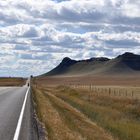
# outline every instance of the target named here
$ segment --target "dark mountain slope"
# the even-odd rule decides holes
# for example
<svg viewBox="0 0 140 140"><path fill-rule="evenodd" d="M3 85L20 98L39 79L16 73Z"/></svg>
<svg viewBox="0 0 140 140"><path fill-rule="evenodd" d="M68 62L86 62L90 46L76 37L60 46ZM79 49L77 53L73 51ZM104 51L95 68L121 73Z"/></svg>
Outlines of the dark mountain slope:
<svg viewBox="0 0 140 140"><path fill-rule="evenodd" d="M140 55L135 55L132 53L128 53L128 52L124 54L117 57L118 60L119 58L121 62L122 62L132 69L138 71L140 70Z"/></svg>
<svg viewBox="0 0 140 140"><path fill-rule="evenodd" d="M78 62L67 57L65 58L64 58L60 64L55 68L46 74L44 75L50 75L48 76L54 75L58 75L66 73L68 71L69 67L77 63Z"/></svg>
<svg viewBox="0 0 140 140"><path fill-rule="evenodd" d="M43 75L46 76L56 76L60 75L69 76L86 75L96 75L111 74L109 75L116 74L114 75L120 74L118 75L125 74L140 74L140 55L136 55L132 53L129 53L127 52L113 59L103 58L105 57L86 59L88 60L81 60L79 61L73 60L69 58L64 58L62 62L55 68L49 72Z"/></svg>

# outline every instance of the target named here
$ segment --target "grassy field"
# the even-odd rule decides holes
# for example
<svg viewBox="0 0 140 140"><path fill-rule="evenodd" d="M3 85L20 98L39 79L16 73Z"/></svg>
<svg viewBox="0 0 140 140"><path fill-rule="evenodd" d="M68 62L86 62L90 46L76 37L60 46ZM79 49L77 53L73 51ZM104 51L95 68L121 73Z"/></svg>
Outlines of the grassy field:
<svg viewBox="0 0 140 140"><path fill-rule="evenodd" d="M36 104L36 108L40 121L43 122L46 128L46 130L48 134L48 139L51 140L98 140L113 140L112 136L108 133L105 131L93 121L92 121L85 115L77 109L71 105L60 98L59 98L50 92L46 92L46 90L44 89L39 89L33 88L33 93L34 100Z"/></svg>
<svg viewBox="0 0 140 140"><path fill-rule="evenodd" d="M70 88L64 87L58 87L54 93L52 89L52 91L56 96L62 99L67 102L71 105L79 110L93 121L97 123L100 126L111 133L114 137L119 139L122 140L139 140L140 138L140 132L139 134L140 128L140 112L139 107L140 109L140 104L139 100L128 99L112 97L100 95L100 96L95 95L94 94L92 98L89 98L90 92L83 90L75 90Z"/></svg>
<svg viewBox="0 0 140 140"><path fill-rule="evenodd" d="M103 86L131 86L136 87L140 85L140 75L134 76L135 75L132 75L128 76L123 76L125 77L121 76L89 76L73 77L38 77L34 79L36 79L36 83L39 85L40 84L45 86L46 85L54 86L63 85L88 85L93 84L91 85L100 86L98 85Z"/></svg>
<svg viewBox="0 0 140 140"><path fill-rule="evenodd" d="M65 139L72 140L78 139L95 140L104 140L108 139L121 140L140 140L140 103L138 94L140 94L140 88L128 85L117 86L107 85L109 86L100 85L95 87L91 89L90 85L85 86L68 84L69 86L65 85L59 86L56 84L51 84L45 85L42 81L33 81L33 90L34 100L36 104L36 108L40 121L44 123L48 136L49 140L67 140Z"/></svg>
<svg viewBox="0 0 140 140"><path fill-rule="evenodd" d="M13 77L7 78L2 78L1 76L0 81L0 86L22 86L26 83L26 79L22 78L11 78Z"/></svg>
<svg viewBox="0 0 140 140"><path fill-rule="evenodd" d="M80 89L78 90L82 89L90 92L90 95L88 96L91 96L90 98L92 98L93 93L94 94L96 94L98 96L102 95L105 96L113 96L119 98L127 98L136 99L140 99L140 87L126 86L102 86L86 85L69 85L69 87L76 89Z"/></svg>

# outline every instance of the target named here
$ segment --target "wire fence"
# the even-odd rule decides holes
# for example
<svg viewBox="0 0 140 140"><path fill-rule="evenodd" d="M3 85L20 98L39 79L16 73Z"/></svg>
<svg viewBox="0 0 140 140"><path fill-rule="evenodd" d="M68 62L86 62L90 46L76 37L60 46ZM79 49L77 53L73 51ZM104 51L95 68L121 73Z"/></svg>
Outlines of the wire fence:
<svg viewBox="0 0 140 140"><path fill-rule="evenodd" d="M140 87L125 87L121 86L123 87L119 86L95 86L91 84L92 85L84 85L76 84L78 85L70 84L68 85L64 85L67 86L68 86L75 89L83 89L87 90L92 94L96 94L98 96L102 95L105 96L109 96L122 97L122 98L124 97L136 99L140 99Z"/></svg>

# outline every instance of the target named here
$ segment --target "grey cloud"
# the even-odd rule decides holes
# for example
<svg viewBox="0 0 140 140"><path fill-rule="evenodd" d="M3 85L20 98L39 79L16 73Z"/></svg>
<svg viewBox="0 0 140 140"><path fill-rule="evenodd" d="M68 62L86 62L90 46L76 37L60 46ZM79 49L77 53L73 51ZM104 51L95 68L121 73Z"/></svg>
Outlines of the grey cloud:
<svg viewBox="0 0 140 140"><path fill-rule="evenodd" d="M113 40L105 41L107 45L111 45L118 48L119 47L120 47L123 48L121 47L127 48L125 47L130 48L128 47L132 48L130 47L140 46L140 43L132 40L127 40L123 39L125 40Z"/></svg>
<svg viewBox="0 0 140 140"><path fill-rule="evenodd" d="M30 27L30 29L25 32L22 36L27 38L32 37L38 37L38 35L39 35L37 31L34 27Z"/></svg>
<svg viewBox="0 0 140 140"><path fill-rule="evenodd" d="M116 32L129 32L127 31L134 32L138 32L139 34L140 30L140 26L133 25L135 26L132 25L128 26L124 24L125 25L116 25L111 27L113 31L114 30Z"/></svg>
<svg viewBox="0 0 140 140"><path fill-rule="evenodd" d="M33 59L31 54L21 54L19 55L21 59L27 59L27 60L31 59L32 60Z"/></svg>
<svg viewBox="0 0 140 140"><path fill-rule="evenodd" d="M140 24L140 18L136 17L130 17L122 15L113 15L115 16L111 17L110 23L115 24L119 24L130 25L133 26L131 25L139 26Z"/></svg>
<svg viewBox="0 0 140 140"><path fill-rule="evenodd" d="M19 45L17 43L14 47L15 50L30 50L30 46L23 45Z"/></svg>
<svg viewBox="0 0 140 140"><path fill-rule="evenodd" d="M124 0L115 1L109 0L101 0L106 3L104 5L100 5L99 1L86 0L76 1L69 1L55 0L52 2L51 0L41 1L24 1L14 0L13 2L5 1L7 7L2 6L1 1L0 6L0 45L2 50L0 54L0 57L11 57L12 59L5 64L6 65L2 64L0 70L4 75L7 68L11 69L11 75L16 71L19 76L21 72L24 75L35 74L39 74L47 71L54 67L64 56L69 56L73 58L73 59L78 58L78 59L97 56L101 55L106 56L113 56L117 55L119 51L125 51L140 52L140 17L133 9L129 9L126 4L128 3L133 6L133 5L137 8L140 3L136 0L133 1L133 3L130 0L125 3ZM130 11L135 14L130 15ZM35 67L37 64L41 68ZM2 47L7 45L7 43L9 47ZM122 8L126 6L126 10ZM92 3L96 3L95 5Z"/></svg>
<svg viewBox="0 0 140 140"><path fill-rule="evenodd" d="M3 23L1 24L5 26L6 25L13 25L18 23L20 21L13 15L7 15L2 11L0 11L0 23Z"/></svg>
<svg viewBox="0 0 140 140"><path fill-rule="evenodd" d="M81 21L88 22L92 23L90 22L100 22L104 20L106 15L106 14L103 13L97 10L95 10L87 12L79 12L81 13L65 8L67 7L62 7L61 11L58 14L58 11L52 11L54 10L47 11L39 16L43 17L41 18L50 19L56 21L65 22L63 21L74 22L79 22Z"/></svg>

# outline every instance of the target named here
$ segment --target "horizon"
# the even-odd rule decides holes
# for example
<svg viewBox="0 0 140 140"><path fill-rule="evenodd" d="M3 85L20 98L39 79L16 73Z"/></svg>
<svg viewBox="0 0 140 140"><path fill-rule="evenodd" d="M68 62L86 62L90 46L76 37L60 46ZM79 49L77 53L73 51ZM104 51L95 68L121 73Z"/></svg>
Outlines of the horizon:
<svg viewBox="0 0 140 140"><path fill-rule="evenodd" d="M122 54L120 54L116 56L112 57L105 57L99 56L101 57L92 57L84 59L79 59L75 61L79 61L86 60L93 58L106 58L110 59L110 60L115 58L119 56L120 55L127 54L125 53L130 53L136 55L140 55L135 53L129 52L125 52ZM19 78L17 77L21 78L19 77L23 78L21 77L26 78L27 78L31 76L31 75L34 76L40 76L38 75L32 75L32 74L28 76L1 76L0 78ZM44 74L52 70L56 67L66 58L68 58L72 60L76 60L69 57L64 57L64 59L63 57L61 61L60 59L60 62L51 69L50 70L45 72L45 73L40 74L40 75Z"/></svg>
<svg viewBox="0 0 140 140"><path fill-rule="evenodd" d="M68 57L72 59L77 60L88 59L94 57L105 57L112 58L122 54L126 52L130 52L136 54L140 54L140 3L136 0L133 1L129 0L83 0L79 1L75 0L45 0L47 1L39 0L34 1L32 0L28 1L24 0L19 1L17 0L1 0L0 5L0 45L1 49L0 56L0 77L27 77L31 75L39 75L45 73L49 71L59 64L64 57Z"/></svg>

